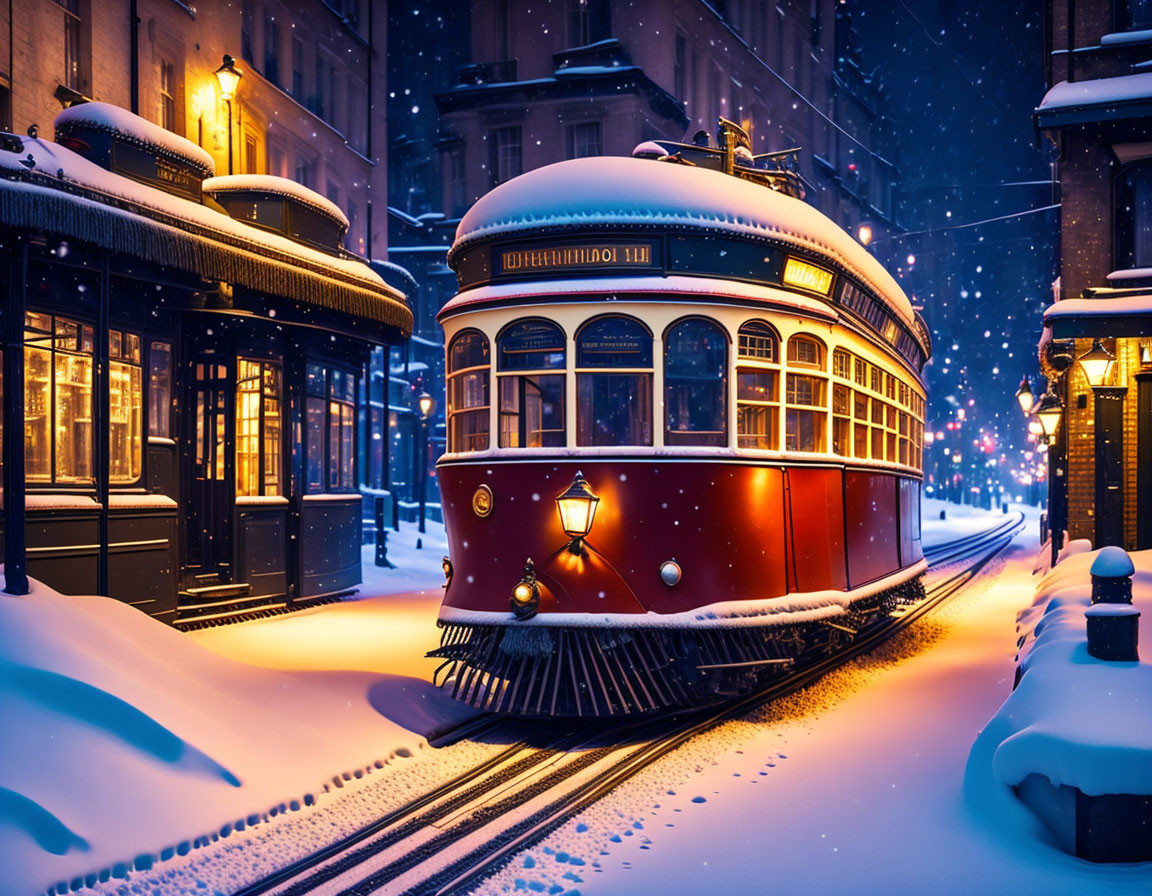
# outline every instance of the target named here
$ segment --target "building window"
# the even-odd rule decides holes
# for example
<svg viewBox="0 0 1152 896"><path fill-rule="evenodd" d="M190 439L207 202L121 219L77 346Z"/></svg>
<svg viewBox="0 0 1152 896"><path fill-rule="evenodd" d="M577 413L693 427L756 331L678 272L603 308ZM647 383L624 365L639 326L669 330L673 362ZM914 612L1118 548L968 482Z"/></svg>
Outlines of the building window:
<svg viewBox="0 0 1152 896"><path fill-rule="evenodd" d="M298 157L294 167L294 178L296 182L305 187L311 189L313 188L313 166L312 162Z"/></svg>
<svg viewBox="0 0 1152 896"><path fill-rule="evenodd" d="M590 26L588 0L569 0L569 28L568 43L570 47L581 47L590 43Z"/></svg>
<svg viewBox="0 0 1152 896"><path fill-rule="evenodd" d="M1144 164L1124 170L1118 181L1115 207L1116 269L1124 269L1152 266L1152 165Z"/></svg>
<svg viewBox="0 0 1152 896"><path fill-rule="evenodd" d="M510 325L498 338L498 359L497 363L500 404L499 421L499 448L563 447L566 443L565 420L565 388L566 344L564 332L553 323L541 320L523 320Z"/></svg>
<svg viewBox="0 0 1152 896"><path fill-rule="evenodd" d="M488 131L490 187L494 187L520 174L522 170L522 155L521 128L517 126L509 126Z"/></svg>
<svg viewBox="0 0 1152 896"><path fill-rule="evenodd" d="M577 421L577 445L596 446L652 445L652 337L642 323L630 318L609 316L595 319L584 326L576 337Z"/></svg>
<svg viewBox="0 0 1152 896"><path fill-rule="evenodd" d="M90 326L40 313L28 313L25 318L25 449L26 478L29 482L60 484L92 482L92 445L93 331Z"/></svg>
<svg viewBox="0 0 1152 896"><path fill-rule="evenodd" d="M490 349L487 337L477 330L467 330L455 336L448 350L447 389L448 452L466 452L487 450L489 443L489 383Z"/></svg>
<svg viewBox="0 0 1152 896"><path fill-rule="evenodd" d="M774 329L762 321L750 321L742 325L738 333L737 401L738 447L777 451L779 447L779 390L778 349L779 341Z"/></svg>
<svg viewBox="0 0 1152 896"><path fill-rule="evenodd" d="M314 363L306 365L305 440L306 462L306 487L309 492L346 492L355 489L355 432L357 377L352 373Z"/></svg>
<svg viewBox="0 0 1152 896"><path fill-rule="evenodd" d="M284 176L285 172L285 155L283 150L279 147L269 144L267 148L267 173L276 176Z"/></svg>
<svg viewBox="0 0 1152 896"><path fill-rule="evenodd" d="M165 128L173 132L177 132L176 104L175 99L176 88L174 64L164 59L160 59L160 124Z"/></svg>
<svg viewBox="0 0 1152 896"><path fill-rule="evenodd" d="M171 438L172 382L171 378L172 362L172 348L169 342L152 342L149 349L148 374L148 433L149 437Z"/></svg>
<svg viewBox="0 0 1152 896"><path fill-rule="evenodd" d="M251 2L243 2L241 16L241 53L243 58L251 63L255 64L255 55L253 35L254 27L254 14Z"/></svg>
<svg viewBox="0 0 1152 896"><path fill-rule="evenodd" d="M142 384L141 343L138 335L110 329L109 334L109 427L110 437L109 454L110 484L136 483L142 471Z"/></svg>
<svg viewBox="0 0 1152 896"><path fill-rule="evenodd" d="M1126 31L1131 30L1152 28L1152 0L1122 0L1118 4L1120 30Z"/></svg>
<svg viewBox="0 0 1152 896"><path fill-rule="evenodd" d="M687 56L687 39L685 34L677 30L675 34L674 59L674 90L675 98L682 104L686 104L687 97L686 92L685 72Z"/></svg>
<svg viewBox="0 0 1152 896"><path fill-rule="evenodd" d="M245 133L245 171L248 173L258 173L258 146L256 136L250 133Z"/></svg>
<svg viewBox="0 0 1152 896"><path fill-rule="evenodd" d="M568 157L573 159L586 157L602 155L601 134L601 126L599 122L588 122L567 126Z"/></svg>
<svg viewBox="0 0 1152 896"><path fill-rule="evenodd" d="M302 102L304 98L304 41L298 34L292 34L292 73L291 92L298 102Z"/></svg>
<svg viewBox="0 0 1152 896"><path fill-rule="evenodd" d="M321 118L325 118L329 111L325 103L329 93L329 85L331 78L331 72L327 60L317 52L315 60L315 92L309 107L312 112Z"/></svg>
<svg viewBox="0 0 1152 896"><path fill-rule="evenodd" d="M279 52L280 30L274 16L266 15L264 21L264 77L275 86L280 86L279 63Z"/></svg>
<svg viewBox="0 0 1152 896"><path fill-rule="evenodd" d="M666 421L665 440L667 445L699 445L721 447L727 446L727 361L728 339L718 325L709 320L689 319L675 325L666 334L664 352L664 390Z"/></svg>
<svg viewBox="0 0 1152 896"><path fill-rule="evenodd" d="M81 46L82 42L81 23L79 16L79 0L59 0L64 12L64 76L65 86L82 93L81 62Z"/></svg>
<svg viewBox="0 0 1152 896"><path fill-rule="evenodd" d="M237 496L281 495L281 374L279 366L270 362L241 359L237 363L236 430L236 470Z"/></svg>
<svg viewBox="0 0 1152 896"><path fill-rule="evenodd" d="M451 150L448 156L449 175L452 205L454 214L461 215L466 211L468 203L464 147L460 146Z"/></svg>

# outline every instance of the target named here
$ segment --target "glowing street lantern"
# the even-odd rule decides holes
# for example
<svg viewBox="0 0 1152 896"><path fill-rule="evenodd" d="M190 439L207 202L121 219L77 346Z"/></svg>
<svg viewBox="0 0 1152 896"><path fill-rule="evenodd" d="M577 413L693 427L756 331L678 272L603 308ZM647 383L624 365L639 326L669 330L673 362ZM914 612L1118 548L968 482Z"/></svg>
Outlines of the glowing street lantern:
<svg viewBox="0 0 1152 896"><path fill-rule="evenodd" d="M1059 426L1063 411L1059 398L1049 389L1041 398L1035 407L1034 414L1050 444L1054 442L1055 436Z"/></svg>
<svg viewBox="0 0 1152 896"><path fill-rule="evenodd" d="M1019 387L1016 393L1016 398L1022 411L1026 416L1030 414L1034 403L1034 397L1026 374L1022 379Z"/></svg>
<svg viewBox="0 0 1152 896"><path fill-rule="evenodd" d="M237 88L243 73L235 68L235 59L226 53L223 57L223 63L215 72L218 82L222 99L229 103L235 97Z"/></svg>
<svg viewBox="0 0 1152 896"><path fill-rule="evenodd" d="M1091 349L1083 355L1078 358L1079 363L1093 389L1102 386L1108 377L1115 361L1115 356L1104 347L1099 339L1094 339Z"/></svg>
<svg viewBox="0 0 1152 896"><path fill-rule="evenodd" d="M578 471L568 489L556 499L558 509L564 531L572 540L568 547L571 552L579 555L583 553L582 539L586 537L592 527L599 499L591 490L582 473Z"/></svg>

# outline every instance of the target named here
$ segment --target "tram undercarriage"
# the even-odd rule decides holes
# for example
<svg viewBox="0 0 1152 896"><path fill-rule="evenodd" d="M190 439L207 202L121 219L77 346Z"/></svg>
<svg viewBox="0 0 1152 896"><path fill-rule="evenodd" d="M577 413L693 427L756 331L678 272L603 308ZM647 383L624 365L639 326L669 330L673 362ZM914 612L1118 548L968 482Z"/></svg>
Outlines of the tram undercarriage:
<svg viewBox="0 0 1152 896"><path fill-rule="evenodd" d="M853 602L848 613L831 620L767 625L745 625L692 629L654 626L572 627L510 624L464 624L441 621L441 646L428 655L444 660L433 681L449 690L453 697L481 710L532 717L595 717L659 712L706 703L748 692L804 662L833 654L849 646L859 633L902 604L914 603L925 595L921 575Z"/></svg>

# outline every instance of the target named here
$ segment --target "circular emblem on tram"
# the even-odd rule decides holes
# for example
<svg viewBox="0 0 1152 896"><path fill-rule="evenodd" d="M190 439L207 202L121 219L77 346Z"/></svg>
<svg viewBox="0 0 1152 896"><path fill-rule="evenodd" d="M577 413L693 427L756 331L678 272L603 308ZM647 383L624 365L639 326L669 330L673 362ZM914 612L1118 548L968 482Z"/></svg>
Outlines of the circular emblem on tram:
<svg viewBox="0 0 1152 896"><path fill-rule="evenodd" d="M487 517L491 514L493 506L493 493L489 486L485 484L481 484L476 490L472 497L472 508L475 514L481 518Z"/></svg>

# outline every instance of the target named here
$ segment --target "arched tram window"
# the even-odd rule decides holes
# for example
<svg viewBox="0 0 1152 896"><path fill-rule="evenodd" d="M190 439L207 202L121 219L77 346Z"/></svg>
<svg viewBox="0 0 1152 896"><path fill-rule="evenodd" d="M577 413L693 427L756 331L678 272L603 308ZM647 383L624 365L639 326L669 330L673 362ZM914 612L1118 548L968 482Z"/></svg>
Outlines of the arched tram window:
<svg viewBox="0 0 1152 896"><path fill-rule="evenodd" d="M545 320L531 319L513 322L497 338L497 364L499 388L499 448L516 448L563 447L565 443L565 335L559 327Z"/></svg>
<svg viewBox="0 0 1152 896"><path fill-rule="evenodd" d="M664 357L665 369L664 386L666 423L665 440L667 445L699 445L721 447L727 446L727 337L718 325L706 319L690 318L674 325L666 332Z"/></svg>
<svg viewBox="0 0 1152 896"><path fill-rule="evenodd" d="M763 321L747 321L738 331L737 404L737 421L738 447L771 450L779 450L779 339L774 329Z"/></svg>
<svg viewBox="0 0 1152 896"><path fill-rule="evenodd" d="M821 452L826 451L827 381L824 375L826 368L826 355L824 345L812 336L796 335L788 341L787 362L789 370L786 381L785 447L788 451ZM813 372L790 372L794 369Z"/></svg>
<svg viewBox="0 0 1152 896"><path fill-rule="evenodd" d="M490 349L487 337L477 330L464 330L453 339L448 352L447 390L448 400L448 452L466 452L486 450L489 444L489 383Z"/></svg>
<svg viewBox="0 0 1152 896"><path fill-rule="evenodd" d="M606 316L594 319L582 327L576 338L577 416L577 446L652 445L652 336L638 320L617 316Z"/></svg>

